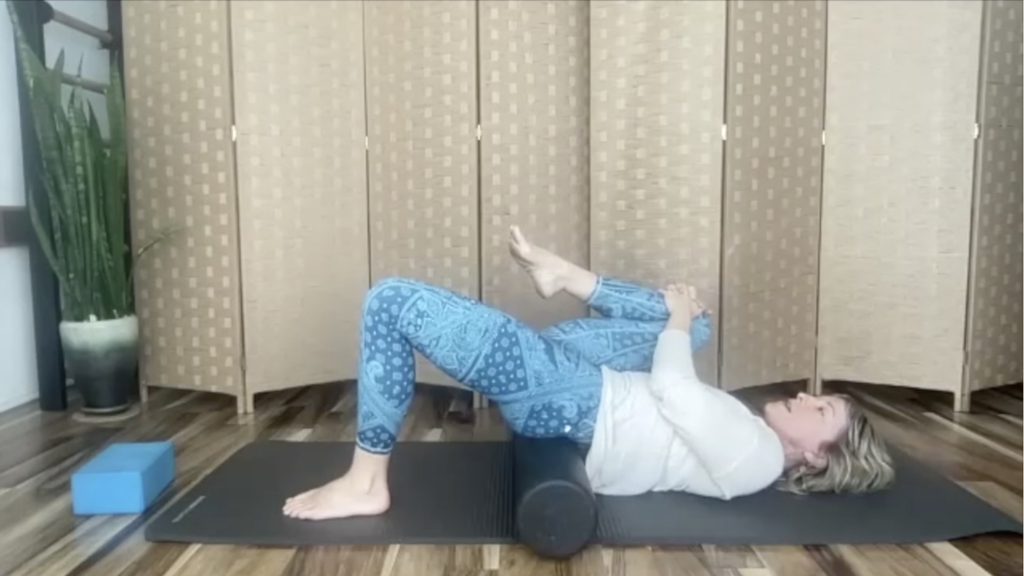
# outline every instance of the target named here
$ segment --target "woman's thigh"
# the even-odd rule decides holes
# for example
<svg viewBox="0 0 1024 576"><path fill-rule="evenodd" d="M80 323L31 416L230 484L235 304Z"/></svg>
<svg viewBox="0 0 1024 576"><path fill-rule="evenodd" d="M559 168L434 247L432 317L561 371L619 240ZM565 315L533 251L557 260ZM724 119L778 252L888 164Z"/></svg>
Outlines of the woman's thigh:
<svg viewBox="0 0 1024 576"><path fill-rule="evenodd" d="M590 362L599 366L605 366L618 371L650 371L658 338L665 325L661 320L651 322L618 318L607 318L589 317L566 321L545 329L542 333L547 338L564 346L575 350Z"/></svg>
<svg viewBox="0 0 1024 576"><path fill-rule="evenodd" d="M602 376L599 366L591 362L578 350L540 334L529 326L490 306L449 290L414 280L397 279L388 281L367 304L363 329L372 335L377 330L396 330L407 343L449 376L494 401L515 431L532 436L590 437L600 398ZM392 350L402 345L392 337L382 339L380 345Z"/></svg>

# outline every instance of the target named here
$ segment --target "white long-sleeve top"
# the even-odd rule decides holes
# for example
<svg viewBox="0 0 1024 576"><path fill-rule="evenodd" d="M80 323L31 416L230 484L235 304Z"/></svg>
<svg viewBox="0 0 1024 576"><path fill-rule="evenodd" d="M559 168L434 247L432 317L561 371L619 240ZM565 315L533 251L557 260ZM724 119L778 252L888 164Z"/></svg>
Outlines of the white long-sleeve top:
<svg viewBox="0 0 1024 576"><path fill-rule="evenodd" d="M591 447L586 460L586 469L594 493L610 495L630 495L653 491L679 491L726 500L760 491L774 483L783 472L785 458L781 441L762 419L729 393L705 384L699 380L693 365L689 333L669 328L658 337L651 373L623 372L602 368L604 377L602 397Z"/></svg>

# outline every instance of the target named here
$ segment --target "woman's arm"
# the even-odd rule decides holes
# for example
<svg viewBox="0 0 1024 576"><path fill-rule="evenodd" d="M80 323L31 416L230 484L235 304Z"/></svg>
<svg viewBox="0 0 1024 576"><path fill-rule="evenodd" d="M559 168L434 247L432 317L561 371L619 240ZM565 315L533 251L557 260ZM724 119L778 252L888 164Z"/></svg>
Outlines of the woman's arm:
<svg viewBox="0 0 1024 576"><path fill-rule="evenodd" d="M664 293L672 314L656 345L651 374L651 389L663 416L698 459L719 488L718 497L726 499L753 491L772 482L778 474L778 455L772 451L770 431L740 403L726 393L702 382L696 373L692 357L689 330L693 310L690 295L670 291Z"/></svg>

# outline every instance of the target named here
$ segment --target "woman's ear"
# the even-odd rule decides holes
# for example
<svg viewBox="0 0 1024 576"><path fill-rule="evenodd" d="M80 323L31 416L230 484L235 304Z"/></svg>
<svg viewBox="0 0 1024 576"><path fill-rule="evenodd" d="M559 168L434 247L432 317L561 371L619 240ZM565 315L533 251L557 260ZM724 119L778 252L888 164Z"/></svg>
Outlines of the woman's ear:
<svg viewBox="0 0 1024 576"><path fill-rule="evenodd" d="M804 451L803 456L806 465L814 469L819 470L825 467L827 463L827 459L822 451L814 452Z"/></svg>

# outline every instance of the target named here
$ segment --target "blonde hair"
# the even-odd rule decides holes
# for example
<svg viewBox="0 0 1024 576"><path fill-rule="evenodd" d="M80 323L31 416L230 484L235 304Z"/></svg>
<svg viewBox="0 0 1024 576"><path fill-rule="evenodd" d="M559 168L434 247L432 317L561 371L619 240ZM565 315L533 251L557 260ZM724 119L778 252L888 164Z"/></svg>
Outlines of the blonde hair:
<svg viewBox="0 0 1024 576"><path fill-rule="evenodd" d="M826 449L826 466L819 468L803 465L792 468L780 479L780 489L800 494L819 492L850 493L859 494L887 489L893 484L895 477L891 456L883 440L868 420L862 408L846 395L834 395L847 403L848 423L845 436Z"/></svg>

